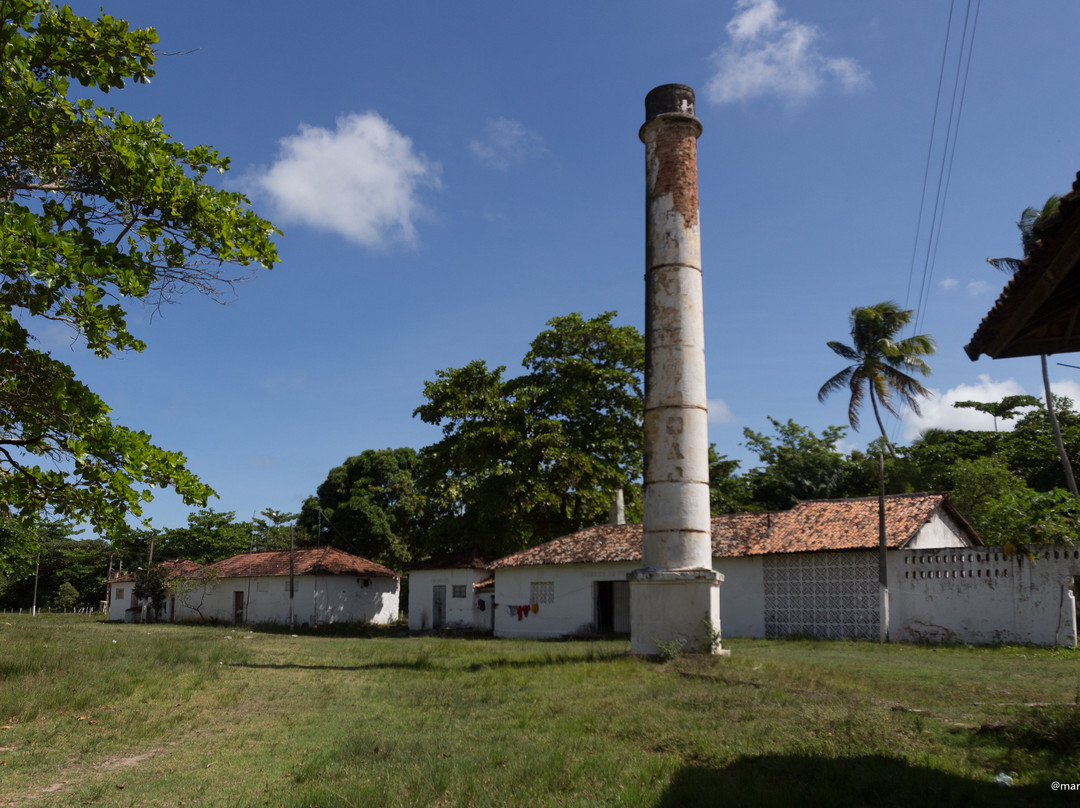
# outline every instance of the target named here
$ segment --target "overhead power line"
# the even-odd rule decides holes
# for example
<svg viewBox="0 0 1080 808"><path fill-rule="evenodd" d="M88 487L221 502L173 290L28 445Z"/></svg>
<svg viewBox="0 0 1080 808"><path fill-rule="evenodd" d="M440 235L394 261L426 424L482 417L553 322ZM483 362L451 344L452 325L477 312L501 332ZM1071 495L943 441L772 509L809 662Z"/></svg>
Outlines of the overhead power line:
<svg viewBox="0 0 1080 808"><path fill-rule="evenodd" d="M958 33L954 32L954 20L957 16L956 0L951 1L947 23L925 165L904 308L916 308L916 314L911 325L911 334L920 333L929 306L937 252L940 242L952 169L956 154L967 83L970 71L981 0L966 0L963 21ZM936 154L940 155L931 213L925 227L926 234L923 238L925 212L930 202L929 181ZM945 115L942 94L947 82L950 49L955 51L955 67L951 74L952 90ZM913 307L911 301L919 254L923 255L917 299ZM939 142L938 133L943 117L945 131L943 142ZM894 438L901 428L898 420L892 430Z"/></svg>

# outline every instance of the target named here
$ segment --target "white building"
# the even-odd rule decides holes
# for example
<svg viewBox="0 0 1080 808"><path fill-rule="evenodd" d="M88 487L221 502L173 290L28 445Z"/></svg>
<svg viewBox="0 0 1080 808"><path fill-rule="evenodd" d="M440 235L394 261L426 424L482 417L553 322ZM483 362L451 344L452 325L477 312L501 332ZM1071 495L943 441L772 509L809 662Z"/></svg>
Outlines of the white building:
<svg viewBox="0 0 1080 808"><path fill-rule="evenodd" d="M884 601L879 581L878 498L807 502L781 513L727 515L711 519L713 567L725 577L720 586L721 630L725 637L813 637L978 642L1023 642L1074 645L1077 637L1076 588L1080 579L1080 550L1073 547L1037 548L1038 561L1015 554L1007 558L1001 548L985 548L946 494L916 494L886 496L886 590ZM609 525L590 528L495 561L495 636L539 638L628 631L630 612L626 574L641 566L641 525Z"/></svg>
<svg viewBox="0 0 1080 808"><path fill-rule="evenodd" d="M493 590L482 585L491 578L488 560L470 556L466 558L449 558L435 559L409 571L408 604L408 626L411 631L423 631L448 629L490 633L493 629Z"/></svg>
<svg viewBox="0 0 1080 808"><path fill-rule="evenodd" d="M201 567L190 562L165 562L170 574L170 590L158 620L172 622L216 622L234 624L280 623L288 626L291 615L296 626L351 622L392 623L398 619L400 579L396 573L377 563L329 547L296 549L292 554L292 594L290 598L290 551L244 553ZM142 610L134 597L134 576L126 575L110 581L110 620L132 622L139 620Z"/></svg>

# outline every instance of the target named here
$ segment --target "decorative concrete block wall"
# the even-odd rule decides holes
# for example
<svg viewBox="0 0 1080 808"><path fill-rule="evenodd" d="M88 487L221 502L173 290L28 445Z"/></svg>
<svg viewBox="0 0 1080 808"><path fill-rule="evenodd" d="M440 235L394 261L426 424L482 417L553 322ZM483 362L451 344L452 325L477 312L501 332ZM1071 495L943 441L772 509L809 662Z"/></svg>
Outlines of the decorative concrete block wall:
<svg viewBox="0 0 1080 808"><path fill-rule="evenodd" d="M765 637L805 636L832 639L854 639L877 640L880 632L880 609L877 554L864 551L799 553L765 557L763 565Z"/></svg>
<svg viewBox="0 0 1080 808"><path fill-rule="evenodd" d="M1077 623L1075 590L1080 574L1080 548L1061 545L1033 547L1035 559L1018 553L1007 556L1000 547L902 551L889 553L890 639L946 641L981 643L1014 642L1048 645L1076 645Z"/></svg>

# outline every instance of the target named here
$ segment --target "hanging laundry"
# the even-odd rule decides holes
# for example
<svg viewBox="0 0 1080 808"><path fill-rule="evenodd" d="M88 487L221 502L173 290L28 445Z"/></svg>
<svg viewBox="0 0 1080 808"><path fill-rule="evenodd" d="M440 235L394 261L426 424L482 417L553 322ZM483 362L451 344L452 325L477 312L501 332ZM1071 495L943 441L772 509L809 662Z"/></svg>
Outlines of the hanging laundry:
<svg viewBox="0 0 1080 808"><path fill-rule="evenodd" d="M532 603L531 606L531 610L533 614L534 614L538 613L538 603Z"/></svg>

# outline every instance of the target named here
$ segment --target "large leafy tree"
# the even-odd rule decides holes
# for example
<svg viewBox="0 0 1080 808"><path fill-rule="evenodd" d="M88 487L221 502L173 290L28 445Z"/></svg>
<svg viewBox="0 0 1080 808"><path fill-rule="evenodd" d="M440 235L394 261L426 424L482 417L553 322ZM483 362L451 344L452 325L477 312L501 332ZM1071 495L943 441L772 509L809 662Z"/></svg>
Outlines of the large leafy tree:
<svg viewBox="0 0 1080 808"><path fill-rule="evenodd" d="M1040 493L1066 487L1066 479L1054 448L1055 438L1047 410L1039 400L1030 396L1007 396L999 402L959 402L953 406L974 409L1017 421L1009 431L929 429L901 452L907 462L917 469L921 490L945 490L951 487L952 469L959 461L973 461L986 457L995 457L1027 486ZM1068 398L1053 396L1054 407L1065 447L1071 455L1080 452L1080 416Z"/></svg>
<svg viewBox="0 0 1080 808"><path fill-rule="evenodd" d="M835 392L846 387L850 392L848 418L852 429L859 429L859 411L868 396L884 442L892 455L895 451L887 436L880 408L900 417L893 397L898 398L915 413L919 413L919 398L928 396L929 392L911 373L929 375L930 369L922 357L934 354L935 342L929 335L918 335L900 339L900 333L913 317L914 310L901 310L894 302L886 301L867 307L858 307L852 310L850 320L852 344L848 345L837 341L828 341L827 346L850 364L827 381L817 393L820 402Z"/></svg>
<svg viewBox="0 0 1080 808"><path fill-rule="evenodd" d="M227 171L229 161L207 146L185 147L165 134L160 118L142 120L76 95L75 84L92 89L98 98L129 83L146 83L154 73L154 30L130 30L125 22L102 14L94 21L42 0L6 0L0 4L0 428L0 497L10 512L27 521L47 512L93 525L99 532L114 535L127 529L126 515L138 513L154 487L171 487L189 504L203 504L212 491L188 469L183 455L154 446L149 435L113 423L106 404L75 376L71 368L41 348L35 336L45 324L63 323L99 358L144 345L127 327L127 308L134 304L157 305L188 289L218 296L252 268L276 263L273 226L250 211L244 196L214 188L206 176Z"/></svg>
<svg viewBox="0 0 1080 808"><path fill-rule="evenodd" d="M330 545L398 569L412 559L416 536L416 525L421 512L421 502L415 482L418 461L416 451L410 448L362 451L360 455L347 458L343 464L332 469L313 497L309 497L303 505L297 524L308 540Z"/></svg>
<svg viewBox="0 0 1080 808"><path fill-rule="evenodd" d="M491 369L480 359L460 368L437 371L435 380L425 383L424 396L428 400L413 413L424 421L442 427L443 439L421 451L421 481L430 502L427 533L431 552L470 549L491 553L508 552L603 521L617 489L624 488L630 520L640 512L638 485L642 468L642 436L644 340L635 327L614 325L615 312L606 312L587 320L577 313L552 319L532 343L522 363L527 373L507 380L504 366Z"/></svg>
<svg viewBox="0 0 1080 808"><path fill-rule="evenodd" d="M1040 492L1026 484L1022 478L1010 471L1004 459L997 455L988 455L972 460L960 459L949 470L951 495L958 507L986 543L1016 548L1031 544L1073 542L1080 540L1080 510L1075 499L1063 487Z"/></svg>

